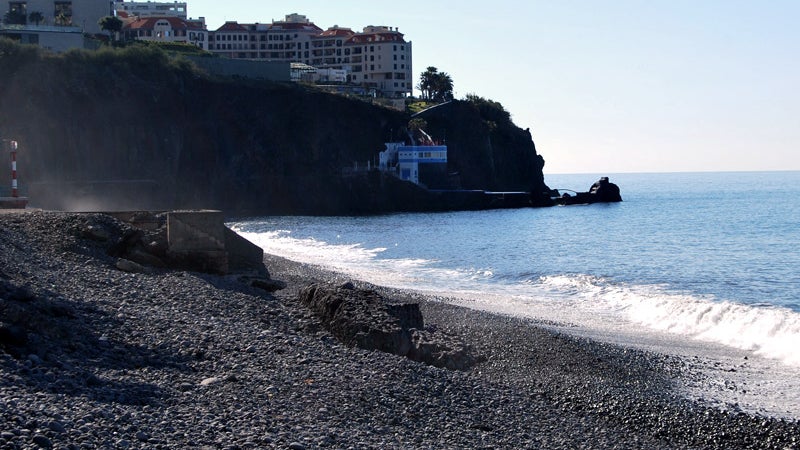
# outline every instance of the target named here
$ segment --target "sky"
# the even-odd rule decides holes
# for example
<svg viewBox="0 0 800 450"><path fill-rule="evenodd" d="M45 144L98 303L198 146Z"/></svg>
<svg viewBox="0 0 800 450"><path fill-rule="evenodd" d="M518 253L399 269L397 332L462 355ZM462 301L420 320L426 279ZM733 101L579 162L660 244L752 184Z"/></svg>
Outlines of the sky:
<svg viewBox="0 0 800 450"><path fill-rule="evenodd" d="M211 31L230 19L243 23L269 23L291 13L303 14L322 29L337 25L359 30L368 25L396 26L413 45L413 68L416 78L431 65L452 76L456 99L472 93L501 103L518 126L530 129L538 152L545 158L545 173L594 173L800 170L800 4L799 0L551 0L435 1L408 0L398 3L339 0L296 0L290 3L237 0L187 0L190 17L204 17Z"/></svg>

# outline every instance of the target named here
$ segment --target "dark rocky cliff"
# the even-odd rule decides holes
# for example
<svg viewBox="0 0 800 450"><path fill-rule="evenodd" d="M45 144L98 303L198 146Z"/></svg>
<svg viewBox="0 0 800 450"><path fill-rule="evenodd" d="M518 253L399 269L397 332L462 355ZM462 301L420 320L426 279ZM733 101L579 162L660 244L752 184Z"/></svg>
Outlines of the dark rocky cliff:
<svg viewBox="0 0 800 450"><path fill-rule="evenodd" d="M378 173L343 177L343 169L375 160L385 141L401 138L409 119L408 114L299 86L242 80L218 80L207 76L188 63L152 49L135 48L124 51L74 52L61 56L46 56L36 50L0 41L0 136L20 141L19 179L33 206L72 210L215 208L234 214L359 214L405 210L430 210L450 207L423 190ZM464 188L544 191L540 159L529 134L512 126L488 130L479 110L469 102L456 102L426 117L434 130L445 129L453 157L452 165Z"/></svg>

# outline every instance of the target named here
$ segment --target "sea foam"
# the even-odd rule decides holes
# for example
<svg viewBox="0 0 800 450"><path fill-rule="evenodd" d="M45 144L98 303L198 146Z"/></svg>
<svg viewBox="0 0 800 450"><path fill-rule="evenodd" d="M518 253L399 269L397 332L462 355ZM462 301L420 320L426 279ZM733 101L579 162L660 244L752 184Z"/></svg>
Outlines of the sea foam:
<svg viewBox="0 0 800 450"><path fill-rule="evenodd" d="M625 330L627 324L635 324L639 328L695 340L712 342L752 352L765 357L779 360L788 365L800 368L800 313L781 307L746 305L715 298L670 291L666 286L619 283L602 277L577 274L535 277L522 280L509 277L497 279L490 268L456 269L437 267L435 260L423 259L381 258L386 248L366 248L359 244L331 244L311 238L295 239L287 229L263 232L238 232L269 253L343 273L361 280L385 286L459 298L468 306L526 317L578 323L583 326Z"/></svg>
<svg viewBox="0 0 800 450"><path fill-rule="evenodd" d="M795 349L800 348L800 314L787 308L763 305L747 305L714 298L671 292L663 286L614 283L599 277L571 276L542 277L541 284L559 295L576 295L584 301L586 310L603 310L617 313L621 318L653 330L675 334L698 340L713 342L753 352L765 357L777 359L789 365L800 366L800 353Z"/></svg>

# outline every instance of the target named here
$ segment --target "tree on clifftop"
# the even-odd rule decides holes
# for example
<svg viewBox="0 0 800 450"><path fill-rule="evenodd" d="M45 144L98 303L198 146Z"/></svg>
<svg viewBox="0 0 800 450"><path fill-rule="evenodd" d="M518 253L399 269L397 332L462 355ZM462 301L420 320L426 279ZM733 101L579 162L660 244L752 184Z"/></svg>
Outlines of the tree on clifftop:
<svg viewBox="0 0 800 450"><path fill-rule="evenodd" d="M121 31L123 24L122 20L115 16L106 16L101 18L98 22L98 24L102 30L105 30L109 32L111 40L114 41L114 38L119 31Z"/></svg>
<svg viewBox="0 0 800 450"><path fill-rule="evenodd" d="M450 75L445 72L439 72L436 67L430 66L421 74L420 81L417 87L420 91L423 99L430 100L436 102L445 102L453 99L453 81Z"/></svg>

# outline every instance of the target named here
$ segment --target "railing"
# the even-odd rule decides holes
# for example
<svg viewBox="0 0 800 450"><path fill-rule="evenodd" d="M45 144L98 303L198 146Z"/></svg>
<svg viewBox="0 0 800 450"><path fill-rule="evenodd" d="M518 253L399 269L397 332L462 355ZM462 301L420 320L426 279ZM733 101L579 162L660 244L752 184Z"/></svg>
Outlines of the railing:
<svg viewBox="0 0 800 450"><path fill-rule="evenodd" d="M0 30L5 31L19 31L42 32L80 33L83 30L79 27L73 26L60 26L38 25L29 25L7 24L0 23Z"/></svg>

